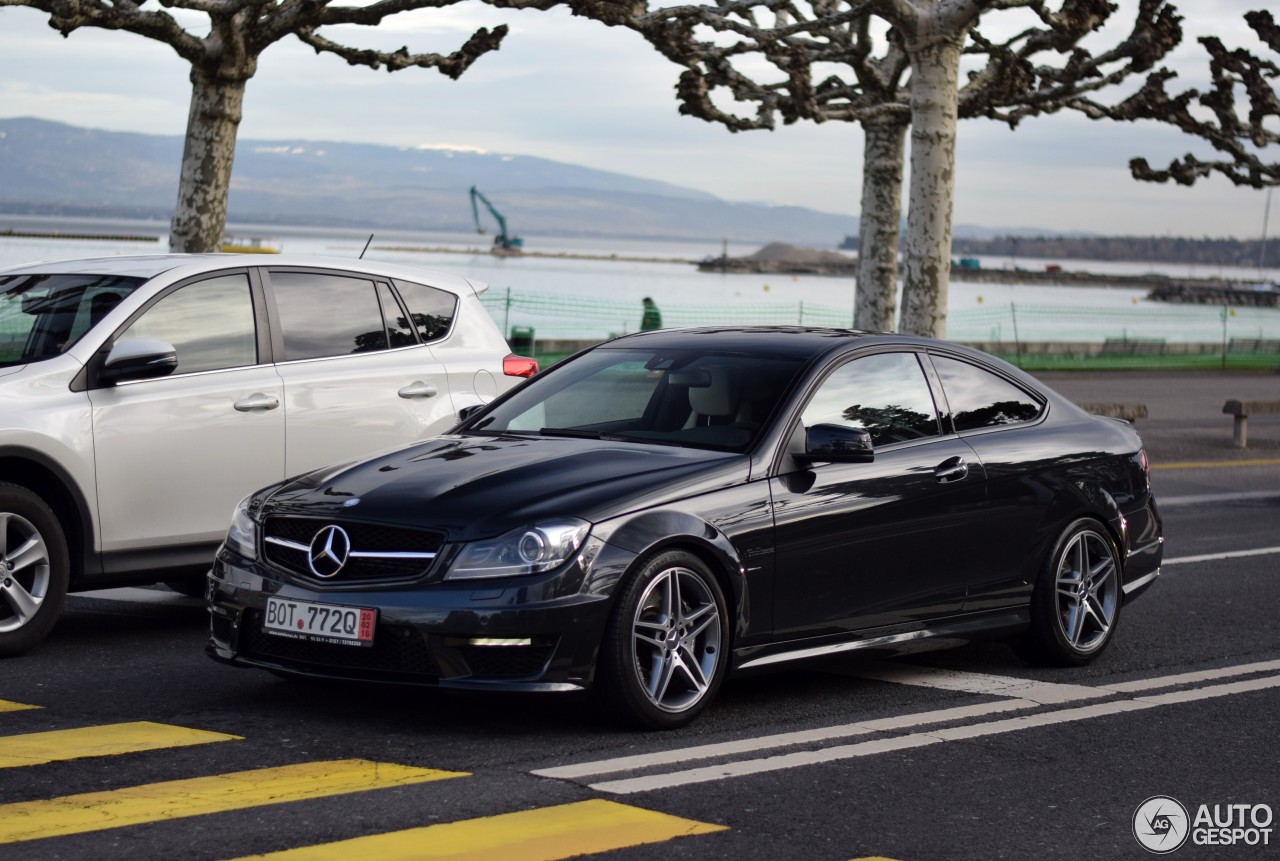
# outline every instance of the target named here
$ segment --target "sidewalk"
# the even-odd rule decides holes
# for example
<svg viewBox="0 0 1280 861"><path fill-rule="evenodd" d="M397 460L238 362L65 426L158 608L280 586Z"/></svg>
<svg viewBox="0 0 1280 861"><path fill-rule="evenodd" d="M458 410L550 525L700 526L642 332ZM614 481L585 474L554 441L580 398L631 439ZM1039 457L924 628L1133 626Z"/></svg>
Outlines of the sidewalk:
<svg viewBox="0 0 1280 861"><path fill-rule="evenodd" d="M1207 371L1166 372L1155 371L1090 373L1044 372L1034 376L1074 402L1146 404L1149 417L1135 422L1153 464L1189 461L1219 461L1265 459L1280 459L1280 415L1250 416L1248 430L1248 449L1238 449L1232 445L1232 417L1221 412L1226 400L1280 400L1280 373L1254 373Z"/></svg>

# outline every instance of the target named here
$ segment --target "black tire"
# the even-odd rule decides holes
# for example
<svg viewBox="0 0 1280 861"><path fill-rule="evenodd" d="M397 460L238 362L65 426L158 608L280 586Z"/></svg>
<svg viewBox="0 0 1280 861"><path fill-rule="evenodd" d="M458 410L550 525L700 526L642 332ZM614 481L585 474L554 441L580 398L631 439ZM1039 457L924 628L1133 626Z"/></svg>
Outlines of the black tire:
<svg viewBox="0 0 1280 861"><path fill-rule="evenodd" d="M69 555L65 535L53 511L40 497L23 487L8 483L0 483L0 657L13 656L26 652L44 640L54 625L64 602L69 582Z"/></svg>
<svg viewBox="0 0 1280 861"><path fill-rule="evenodd" d="M1057 666L1081 666L1089 663L1100 655L1114 636L1122 602L1119 554L1111 535L1102 524L1091 518L1082 518L1070 524L1054 544L1039 573L1031 601L1031 626L1025 638L1023 651L1031 660Z"/></svg>
<svg viewBox="0 0 1280 861"><path fill-rule="evenodd" d="M653 729L674 729L694 721L715 696L728 668L730 628L725 598L716 578L703 562L688 552L673 549L643 560L622 586L607 628L600 655L599 684L605 703L618 717L631 724Z"/></svg>

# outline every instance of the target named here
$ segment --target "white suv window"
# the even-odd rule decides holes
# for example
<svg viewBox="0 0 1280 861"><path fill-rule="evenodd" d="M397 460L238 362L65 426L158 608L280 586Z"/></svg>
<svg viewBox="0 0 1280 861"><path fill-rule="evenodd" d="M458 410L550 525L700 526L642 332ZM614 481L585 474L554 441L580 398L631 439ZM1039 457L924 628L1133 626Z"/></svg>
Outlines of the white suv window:
<svg viewBox="0 0 1280 861"><path fill-rule="evenodd" d="M193 283L163 297L127 328L117 339L153 339L169 343L176 348L178 366L174 373L179 374L253 365L257 363L255 324L249 280L245 274L230 274Z"/></svg>
<svg viewBox="0 0 1280 861"><path fill-rule="evenodd" d="M374 282L356 277L320 273L272 271L269 276L279 316L284 348L284 362L385 350L388 346L388 336Z"/></svg>
<svg viewBox="0 0 1280 861"><path fill-rule="evenodd" d="M416 283L396 280L396 287L409 309L412 321L423 341L428 342L442 338L449 332L457 306L457 297L451 293Z"/></svg>

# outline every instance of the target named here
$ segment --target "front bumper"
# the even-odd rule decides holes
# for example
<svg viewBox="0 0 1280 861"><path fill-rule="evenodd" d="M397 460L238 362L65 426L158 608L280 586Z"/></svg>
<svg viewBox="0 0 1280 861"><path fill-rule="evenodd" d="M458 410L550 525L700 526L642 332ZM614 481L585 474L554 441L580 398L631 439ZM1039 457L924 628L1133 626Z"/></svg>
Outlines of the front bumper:
<svg viewBox="0 0 1280 861"><path fill-rule="evenodd" d="M521 691L573 691L589 687L611 607L610 595L618 577L585 576L578 560L551 574L489 580L424 582L341 589L314 588L261 564L222 548L209 575L210 638L205 652L217 661L238 666L262 668L299 676L458 688ZM279 636L264 631L263 620L267 599L271 597L378 609L373 646L322 643ZM593 564L592 573L624 570L629 559L615 558L610 565ZM584 584L579 588L566 590L566 584Z"/></svg>

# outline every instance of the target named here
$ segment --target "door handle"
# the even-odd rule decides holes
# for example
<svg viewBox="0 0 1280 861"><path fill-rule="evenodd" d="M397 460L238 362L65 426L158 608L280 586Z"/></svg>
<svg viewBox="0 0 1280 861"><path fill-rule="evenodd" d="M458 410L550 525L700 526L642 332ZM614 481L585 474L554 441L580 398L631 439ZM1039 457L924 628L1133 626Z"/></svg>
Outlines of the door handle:
<svg viewBox="0 0 1280 861"><path fill-rule="evenodd" d="M260 393L256 393L234 403L234 409L242 412L265 411L275 409L279 406L279 400L273 396Z"/></svg>
<svg viewBox="0 0 1280 861"><path fill-rule="evenodd" d="M967 462L961 457L957 456L946 460L934 468L935 479L940 483L949 483L965 479L968 475L969 469Z"/></svg>
<svg viewBox="0 0 1280 861"><path fill-rule="evenodd" d="M419 381L414 382L398 390L398 395L402 398L410 399L415 398L428 398L435 397L439 392L437 386Z"/></svg>

